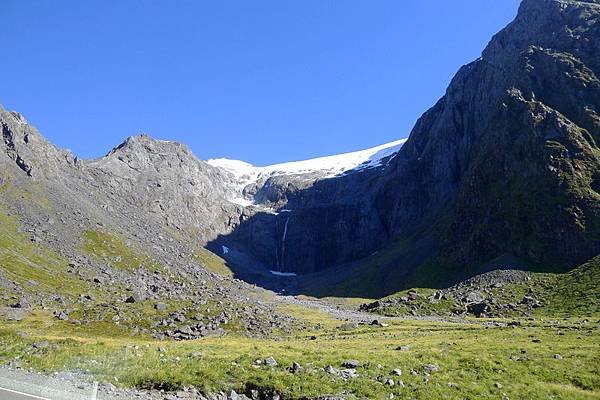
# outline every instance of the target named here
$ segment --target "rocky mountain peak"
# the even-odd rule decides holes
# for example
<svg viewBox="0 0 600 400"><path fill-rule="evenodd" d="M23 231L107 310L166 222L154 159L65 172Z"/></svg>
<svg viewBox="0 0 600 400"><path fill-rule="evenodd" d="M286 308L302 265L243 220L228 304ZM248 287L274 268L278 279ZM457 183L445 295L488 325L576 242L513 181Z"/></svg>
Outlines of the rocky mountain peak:
<svg viewBox="0 0 600 400"><path fill-rule="evenodd" d="M514 53L525 51L532 47L570 54L587 64L593 69L597 69L600 62L594 50L598 51L598 41L592 38L600 32L600 3L596 1L552 0L524 0L521 5L516 19L504 29L494 36L490 43L483 52L483 59L497 66L502 66Z"/></svg>
<svg viewBox="0 0 600 400"><path fill-rule="evenodd" d="M179 154L187 156L192 156L192 152L187 145L178 142L156 139L145 133L142 134L131 136L119 145L109 151L107 156L139 152L151 154L164 154L168 153L175 154Z"/></svg>
<svg viewBox="0 0 600 400"><path fill-rule="evenodd" d="M18 166L21 171L31 177L38 178L55 176L62 168L75 165L77 161L75 156L69 150L62 150L57 148L38 132L36 128L29 124L22 114L15 111L7 111L0 106L0 126L2 133L2 143L3 149L1 157L6 157Z"/></svg>

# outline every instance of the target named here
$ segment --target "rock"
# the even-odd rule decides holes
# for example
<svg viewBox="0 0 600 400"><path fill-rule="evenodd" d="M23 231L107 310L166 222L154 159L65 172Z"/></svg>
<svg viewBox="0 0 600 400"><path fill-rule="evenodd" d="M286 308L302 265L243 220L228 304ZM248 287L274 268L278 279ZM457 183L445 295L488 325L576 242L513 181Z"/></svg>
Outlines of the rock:
<svg viewBox="0 0 600 400"><path fill-rule="evenodd" d="M29 306L29 302L27 298L23 297L11 306L14 308L28 308Z"/></svg>
<svg viewBox="0 0 600 400"><path fill-rule="evenodd" d="M399 351L409 351L411 347L408 345L403 345L396 347L395 351L396 350Z"/></svg>
<svg viewBox="0 0 600 400"><path fill-rule="evenodd" d="M359 376L356 370L357 369L349 368L348 369L344 369L340 371L340 375L345 379L349 379L358 378Z"/></svg>
<svg viewBox="0 0 600 400"><path fill-rule="evenodd" d="M277 361L271 356L264 360L265 365L272 367L274 367L278 365Z"/></svg>
<svg viewBox="0 0 600 400"><path fill-rule="evenodd" d="M392 373L398 376L401 376L402 374L402 373L401 369L397 368L395 369L394 370L393 368Z"/></svg>
<svg viewBox="0 0 600 400"><path fill-rule="evenodd" d="M385 380L385 385L392 387L396 384L395 383L393 379L389 378Z"/></svg>
<svg viewBox="0 0 600 400"><path fill-rule="evenodd" d="M478 291L469 291L463 299L463 302L468 303L483 303L484 300L484 296Z"/></svg>
<svg viewBox="0 0 600 400"><path fill-rule="evenodd" d="M187 320L185 316L182 314L176 314L173 318L174 321L179 322L185 322Z"/></svg>
<svg viewBox="0 0 600 400"><path fill-rule="evenodd" d="M184 326L179 328L174 332L186 335L193 335L194 333L191 327L192 326Z"/></svg>
<svg viewBox="0 0 600 400"><path fill-rule="evenodd" d="M381 302L378 300L370 303L363 304L358 308L362 311L368 311L376 309L382 306Z"/></svg>
<svg viewBox="0 0 600 400"><path fill-rule="evenodd" d="M553 358L558 360L562 360L563 357L559 354L555 354L554 353Z"/></svg>
<svg viewBox="0 0 600 400"><path fill-rule="evenodd" d="M342 363L342 366L348 368L356 368L360 366L360 365L359 361L355 360L347 360Z"/></svg>
<svg viewBox="0 0 600 400"><path fill-rule="evenodd" d="M47 341L39 341L41 342L36 342L32 344L32 347L37 349L41 349L45 348L49 346L49 342Z"/></svg>
<svg viewBox="0 0 600 400"><path fill-rule="evenodd" d="M288 368L288 371L292 373L297 373L301 371L302 369L301 365L295 362L294 362L291 367Z"/></svg>
<svg viewBox="0 0 600 400"><path fill-rule="evenodd" d="M437 303L442 299L444 298L444 294L440 291L436 291L428 298L429 302L433 304Z"/></svg>
<svg viewBox="0 0 600 400"><path fill-rule="evenodd" d="M12 321L22 321L27 313L27 310L25 309L20 308L4 307L0 307L0 317L6 318L7 320Z"/></svg>
<svg viewBox="0 0 600 400"><path fill-rule="evenodd" d="M133 294L126 298L125 303L135 303L139 302L143 300L143 297L139 294Z"/></svg>
<svg viewBox="0 0 600 400"><path fill-rule="evenodd" d="M500 389L504 386L500 383L498 382L497 382L493 385L497 388Z"/></svg>
<svg viewBox="0 0 600 400"><path fill-rule="evenodd" d="M423 367L426 372L431 373L439 372L440 368L437 364L427 364L423 366Z"/></svg>
<svg viewBox="0 0 600 400"><path fill-rule="evenodd" d="M521 301L520 300L520 304L527 305L528 305L533 308L537 308L541 306L540 302L532 296L530 295L525 295Z"/></svg>
<svg viewBox="0 0 600 400"><path fill-rule="evenodd" d="M340 326L339 329L344 330L350 330L354 329L358 327L358 323L356 322L347 322L349 323L345 323Z"/></svg>
<svg viewBox="0 0 600 400"><path fill-rule="evenodd" d="M491 309L490 308L487 303L483 302L479 302L481 303L471 303L467 305L467 311L472 314L478 317L480 317L484 316L486 312L487 312Z"/></svg>
<svg viewBox="0 0 600 400"><path fill-rule="evenodd" d="M57 318L60 320L64 320L65 321L69 319L69 318L68 314L64 311L62 311L57 314Z"/></svg>
<svg viewBox="0 0 600 400"><path fill-rule="evenodd" d="M168 305L166 303L158 302L154 305L155 310L156 309L161 311L167 309Z"/></svg>
<svg viewBox="0 0 600 400"><path fill-rule="evenodd" d="M340 373L340 371L339 370L335 368L330 365L326 366L325 369L324 369L326 373L334 375L339 375Z"/></svg>

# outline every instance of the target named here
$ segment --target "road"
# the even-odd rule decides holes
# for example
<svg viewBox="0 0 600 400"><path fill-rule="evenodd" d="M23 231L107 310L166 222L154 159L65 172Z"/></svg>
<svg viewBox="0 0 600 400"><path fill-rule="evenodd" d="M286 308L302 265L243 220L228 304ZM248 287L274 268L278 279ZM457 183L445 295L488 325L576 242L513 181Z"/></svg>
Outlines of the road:
<svg viewBox="0 0 600 400"><path fill-rule="evenodd" d="M6 367L0 367L0 400L96 400L98 383L80 380L73 376L66 375L47 376L22 370L11 369Z"/></svg>
<svg viewBox="0 0 600 400"><path fill-rule="evenodd" d="M28 394L13 390L0 387L0 399L5 400L51 400L44 397Z"/></svg>

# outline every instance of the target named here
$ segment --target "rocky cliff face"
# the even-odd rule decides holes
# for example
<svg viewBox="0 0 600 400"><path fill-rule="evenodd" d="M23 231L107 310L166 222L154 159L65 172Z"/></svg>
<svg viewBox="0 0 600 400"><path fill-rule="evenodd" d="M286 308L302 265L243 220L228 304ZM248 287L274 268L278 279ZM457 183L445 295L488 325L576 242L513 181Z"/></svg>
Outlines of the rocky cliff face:
<svg viewBox="0 0 600 400"><path fill-rule="evenodd" d="M600 199L595 182L600 168L598 145L600 134L598 107L600 103L599 59L600 49L600 4L595 1L528 0L522 3L517 19L493 38L480 59L462 68L454 78L444 97L419 120L387 179L389 183L400 180L411 180L414 191L398 190L388 183L377 195L381 202L391 201L393 213L388 226L393 235L402 234L408 224L407 215L428 216L433 211L439 212L436 224L441 256L451 263L466 266L478 265L503 254L511 254L533 263L570 267L596 254L600 249Z"/></svg>
<svg viewBox="0 0 600 400"><path fill-rule="evenodd" d="M319 182L309 189L288 196L287 206L293 213L281 218L288 221L285 267L292 271L309 272L354 261L401 242L419 249L417 254L409 250L380 263L389 274L403 275L428 261L459 268L463 274L501 256L515 257L524 264L541 264L558 268L568 268L600 252L599 151L600 129L599 104L600 4L595 1L527 0L522 3L516 20L494 37L479 59L461 68L438 103L419 119L407 142L387 168L382 168L375 174L354 174ZM273 249L259 248L254 238L265 239L256 232L266 225L263 220L251 219L236 232L237 237L265 262L274 254ZM272 227L272 238L280 237L283 225L281 220Z"/></svg>

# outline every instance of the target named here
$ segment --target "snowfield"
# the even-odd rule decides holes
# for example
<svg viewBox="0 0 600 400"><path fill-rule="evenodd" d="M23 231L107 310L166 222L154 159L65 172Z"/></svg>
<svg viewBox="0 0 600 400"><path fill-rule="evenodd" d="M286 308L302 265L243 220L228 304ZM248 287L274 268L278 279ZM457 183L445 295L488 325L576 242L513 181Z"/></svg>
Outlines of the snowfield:
<svg viewBox="0 0 600 400"><path fill-rule="evenodd" d="M289 162L260 167L238 160L233 160L225 158L211 159L206 162L212 166L223 169L233 175L238 195L228 200L232 202L244 206L252 206L253 202L243 196L243 189L250 184L265 180L271 177L286 175L319 174L319 179L326 179L341 175L351 171L358 171L381 166L384 161L398 152L407 139L402 139L364 150L293 162Z"/></svg>

